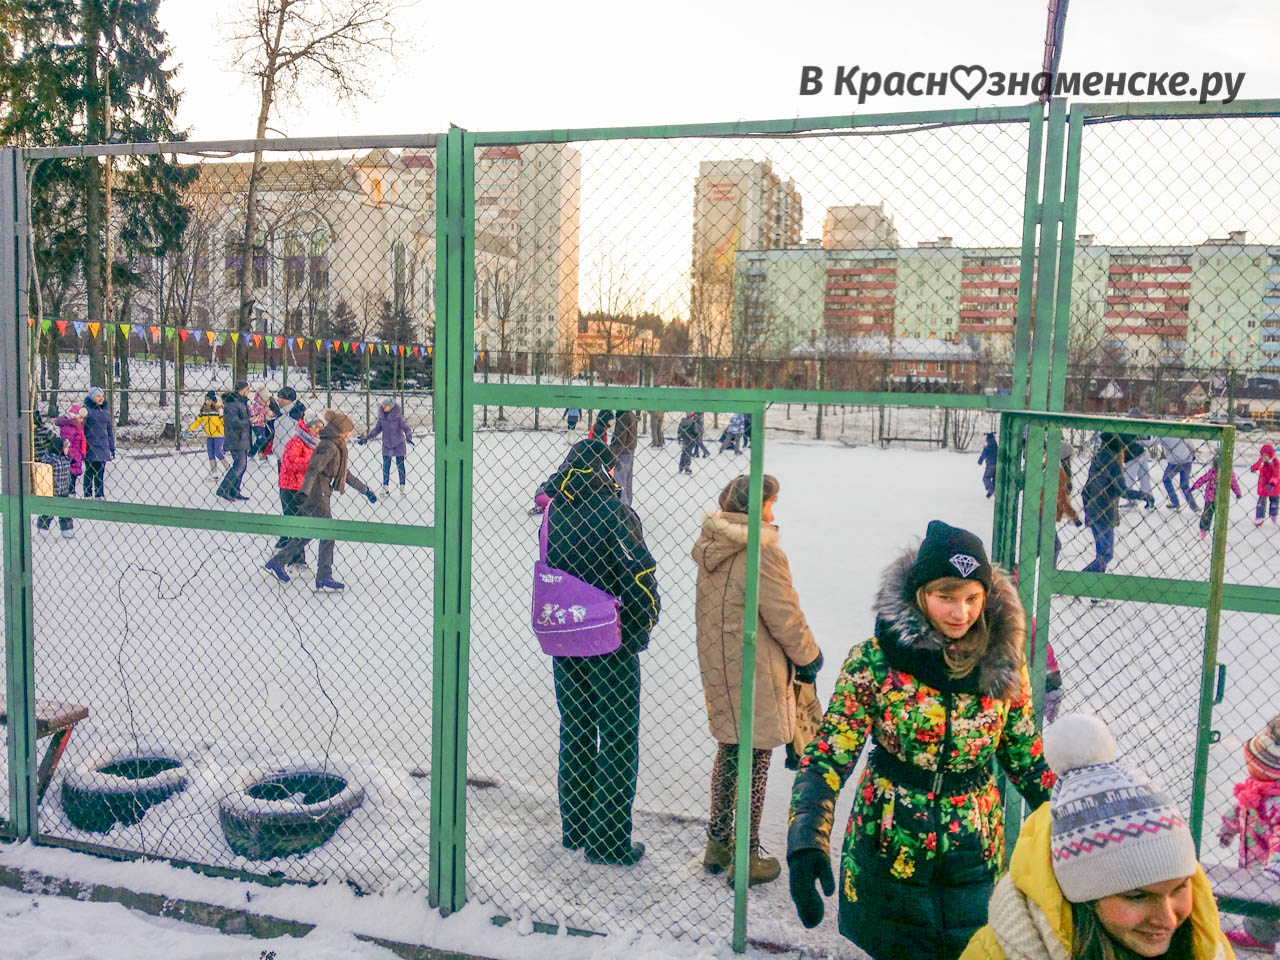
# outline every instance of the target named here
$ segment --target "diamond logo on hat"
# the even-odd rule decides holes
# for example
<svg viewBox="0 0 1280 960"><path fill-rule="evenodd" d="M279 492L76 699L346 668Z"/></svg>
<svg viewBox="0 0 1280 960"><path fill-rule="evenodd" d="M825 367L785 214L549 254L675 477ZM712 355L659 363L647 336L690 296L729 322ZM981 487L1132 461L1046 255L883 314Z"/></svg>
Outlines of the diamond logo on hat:
<svg viewBox="0 0 1280 960"><path fill-rule="evenodd" d="M957 554L950 557L949 561L960 573L962 577L967 577L980 566L980 562L968 554Z"/></svg>

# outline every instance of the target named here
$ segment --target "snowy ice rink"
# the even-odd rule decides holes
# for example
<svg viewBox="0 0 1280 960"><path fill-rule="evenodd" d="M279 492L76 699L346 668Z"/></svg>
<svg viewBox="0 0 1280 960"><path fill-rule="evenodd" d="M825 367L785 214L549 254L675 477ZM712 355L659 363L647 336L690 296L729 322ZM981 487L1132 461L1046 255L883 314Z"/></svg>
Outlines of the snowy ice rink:
<svg viewBox="0 0 1280 960"><path fill-rule="evenodd" d="M74 541L34 530L38 695L91 706L63 761L65 770L102 746L138 738L182 751L193 774L188 790L151 810L140 824L96 836L72 829L61 811L56 781L41 809L41 831L57 836L305 880L340 879L368 892L425 889L430 788L432 552L413 548L338 543L334 572L348 584L344 595L315 595L308 581L277 585L260 568L271 546L265 537L78 520ZM469 897L512 915L596 930L659 930L681 937L724 939L731 928L731 889L701 870L711 755L694 646L691 544L721 485L749 465L746 454L695 461L694 477L676 476L677 445L637 450L635 505L656 558L664 612L643 661L642 751L635 835L649 846L645 859L631 870L594 866L560 847L555 791L556 715L550 667L527 628L529 568L536 553L536 519L526 515L533 487L555 467L568 445L563 433L477 432L470 672L468 830ZM983 494L976 454L815 442L798 406L793 435L781 421L769 436L765 468L782 482L776 515L804 609L827 658L818 689L825 697L848 650L871 635L871 600L882 567L936 516L991 537L991 503ZM1053 636L1066 687L1065 708L1093 709L1111 721L1127 754L1189 801L1204 619L1197 611L1150 605L1097 606L1060 598L1053 605ZM227 847L217 823L216 802L247 771L285 762L327 765L361 782L367 798L331 841L309 855L266 863L240 860ZM1217 708L1203 857L1213 863L1234 857L1211 840L1240 769L1239 747L1278 701L1276 647L1264 617L1226 614L1219 658L1230 665L1225 702ZM214 498L203 451L178 453L122 446L106 477L109 499L278 513L274 465L251 464L243 487L251 501L231 509ZM1125 509L1113 572L1204 578L1210 544L1197 539L1194 514L1163 509ZM1280 530L1253 528L1250 465L1256 444L1242 438L1237 466L1246 494L1231 519L1229 581L1273 584ZM336 518L431 523L431 437L409 450L409 494L370 504L351 492L334 500ZM751 891L750 937L767 943L793 944L800 930L783 880ZM790 779L778 750L771 776L762 841L772 855L783 855ZM1063 524L1062 567L1077 570L1093 556L1088 532ZM856 955L835 930L833 900L822 927L803 936L813 949ZM377 488L381 466L376 443L352 449L352 471ZM853 792L847 790L836 814L841 834ZM1075 502L1087 465L1078 457Z"/></svg>

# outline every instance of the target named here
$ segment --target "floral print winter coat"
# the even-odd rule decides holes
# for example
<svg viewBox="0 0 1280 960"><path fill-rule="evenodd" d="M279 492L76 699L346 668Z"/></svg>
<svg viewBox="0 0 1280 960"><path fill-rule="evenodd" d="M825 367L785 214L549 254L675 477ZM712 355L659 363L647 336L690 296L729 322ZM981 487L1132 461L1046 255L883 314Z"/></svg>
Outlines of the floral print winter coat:
<svg viewBox="0 0 1280 960"><path fill-rule="evenodd" d="M890 567L877 598L876 636L852 650L841 672L818 734L805 751L792 795L788 853L812 847L827 852L835 801L870 736L877 756L862 774L842 849L840 883L840 931L875 957L955 957L986 919L986 901L1005 854L1002 798L989 770L996 759L1014 786L1034 807L1047 800L1055 778L1043 758L1024 659L1025 618L1013 583L997 568L985 611L991 640L981 663L968 678L952 680L942 659L942 640L915 604L904 597L903 584L916 552L912 550Z"/></svg>

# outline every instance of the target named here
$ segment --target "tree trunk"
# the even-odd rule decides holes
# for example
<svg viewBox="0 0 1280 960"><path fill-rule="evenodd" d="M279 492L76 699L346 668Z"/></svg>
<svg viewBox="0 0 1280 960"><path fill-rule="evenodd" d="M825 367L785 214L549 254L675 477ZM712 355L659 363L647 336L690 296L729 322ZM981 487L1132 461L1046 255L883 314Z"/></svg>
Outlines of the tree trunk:
<svg viewBox="0 0 1280 960"><path fill-rule="evenodd" d="M665 443L665 439L663 433L664 412L658 411L650 411L651 447L663 447Z"/></svg>
<svg viewBox="0 0 1280 960"><path fill-rule="evenodd" d="M84 254L87 322L100 324L103 320L102 264L103 204L98 158L89 157L84 160L84 180L86 229ZM100 49L98 41L99 33L96 23L96 5L93 0L83 0L81 7L86 43L86 70L85 83L88 93L86 140L91 143L101 141L103 128L102 104L98 73ZM104 355L105 337L95 337L91 335L87 351L90 359L90 385L105 387L108 373L105 368Z"/></svg>
<svg viewBox="0 0 1280 960"><path fill-rule="evenodd" d="M247 348L246 335L251 329L254 300L254 268L253 255L257 221L256 201L263 156L262 150L255 150L247 189L245 229L242 245L242 262L239 277L239 302L236 325L239 336L235 344L235 357L233 367L233 382L247 378ZM261 90L260 109L255 130L255 139L264 139L274 95L275 72L276 68L274 51L279 49L283 23L283 13L278 15L273 53L269 57Z"/></svg>
<svg viewBox="0 0 1280 960"><path fill-rule="evenodd" d="M117 337L116 346L119 359L119 380L121 400L119 405L118 426L128 426L130 413L130 389L131 385L129 347L129 339L117 324L113 336ZM129 322L132 304L132 293L125 295L121 310L121 320L124 324Z"/></svg>

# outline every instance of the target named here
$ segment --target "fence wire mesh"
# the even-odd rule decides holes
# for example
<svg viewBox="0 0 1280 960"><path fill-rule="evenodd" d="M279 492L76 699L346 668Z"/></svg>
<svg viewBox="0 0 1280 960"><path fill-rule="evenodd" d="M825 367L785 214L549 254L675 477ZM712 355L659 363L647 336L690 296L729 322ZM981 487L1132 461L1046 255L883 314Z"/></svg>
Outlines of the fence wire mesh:
<svg viewBox="0 0 1280 960"><path fill-rule="evenodd" d="M599 383L976 393L1010 387L1019 296L1030 292L1031 246L1022 247L1029 124L1018 122L884 127L810 135L478 145L475 152L475 328L483 378L577 377Z"/></svg>
<svg viewBox="0 0 1280 960"><path fill-rule="evenodd" d="M1089 122L1083 127L1067 333L1052 356L1030 356L1039 208L1028 171L1043 161L1039 128L1005 113L1001 121L863 127L820 134L584 140L544 145L483 133L465 166L474 187L474 330L473 383L761 388L769 437L816 442L796 463L828 471L826 444L975 454L998 415L912 397L910 406L787 403L767 391L802 389L937 394L941 403L1021 407L1029 373L1065 369L1064 410L1143 413L1143 427L1116 427L1119 481L1103 483L1113 522L1098 525L1090 477L1109 448L1095 428L1067 431L1070 514L1057 518L1057 570L1204 583L1212 574L1202 479L1218 446L1189 438L1183 452L1160 419L1234 420L1241 501L1229 513L1226 584L1263 588L1223 613L1217 659L1227 668L1202 797L1194 796L1207 614L1160 581L1095 604L1079 584L1051 597L1045 627L1058 661L1058 710L1085 709L1108 718L1126 756L1173 790L1184 811L1203 800L1202 855L1222 896L1274 907L1274 880L1217 838L1244 772L1243 747L1278 709L1272 635L1275 523L1252 471L1280 400L1271 369L1280 330L1280 201L1275 188L1276 117ZM208 390L221 402L224 457L237 430L225 409L241 377L284 412L338 410L352 419L349 471L379 499L334 494L335 518L424 527L435 513L433 365L437 267L435 147L267 153L255 176L251 154L115 159L112 205L94 207L106 160L67 156L29 161L31 343L25 374L51 436L76 441L76 424L58 424L100 386L110 435L102 484L103 499L148 507L226 508L216 492L239 494L234 511L288 513L275 462L251 457L262 423L246 423L244 478L229 477L200 418ZM339 540L335 572L349 583L342 597L310 597L306 579L274 585L260 568L275 540L241 533L77 518L67 539L56 522L5 515L32 528L37 697L87 708L39 811L38 836L306 880L344 879L364 892L428 886L433 565L420 548ZM693 538L723 485L749 467L720 437L730 414L705 414L703 437L712 454L681 469L680 411L641 417L632 499L656 566L663 611L641 664L634 836L648 850L631 869L599 864L562 845L556 681L528 628L530 571L538 546L532 495L595 419L519 394L516 403L473 405L470 644L465 894L508 915L593 930L643 929L695 940L726 938L734 925L731 888L703 870L713 762L695 645ZM783 882L751 890L752 938L790 944L800 934ZM302 842L337 832L301 856L243 856L248 825L284 808L298 826L252 834ZM783 853L786 790L779 752L761 838L773 855ZM407 427L404 489L391 429L358 445L376 424L386 397ZM870 460L857 460L847 486L901 500ZM975 463L974 494L927 501L984 522ZM808 937L833 955L850 955L831 922ZM863 519L874 537L904 537L873 509ZM107 802L124 779L135 801ZM893 470L926 469L924 460L894 460ZM220 827L239 822L239 850Z"/></svg>

